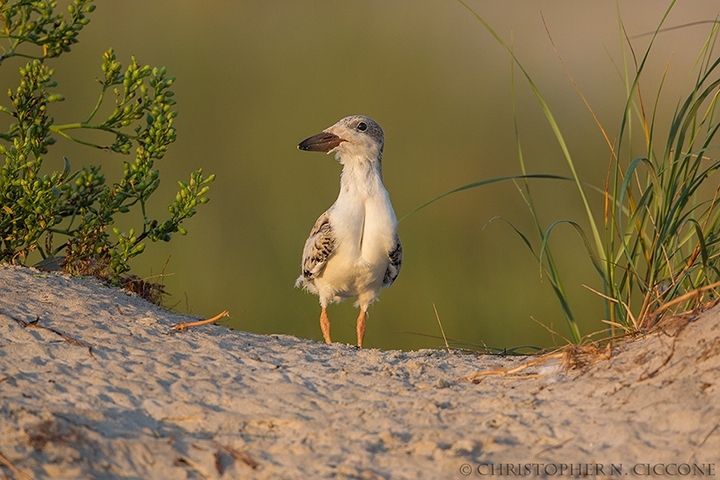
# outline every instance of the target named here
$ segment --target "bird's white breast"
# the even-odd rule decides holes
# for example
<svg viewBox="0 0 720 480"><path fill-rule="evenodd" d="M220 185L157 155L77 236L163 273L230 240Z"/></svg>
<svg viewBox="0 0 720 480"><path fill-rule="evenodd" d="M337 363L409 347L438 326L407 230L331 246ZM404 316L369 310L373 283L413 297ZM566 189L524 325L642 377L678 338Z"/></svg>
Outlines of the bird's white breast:
<svg viewBox="0 0 720 480"><path fill-rule="evenodd" d="M383 185L379 173L375 171L354 171L346 167L338 199L328 212L335 237L338 245L337 250L327 264L321 278L316 279L316 284L321 290L323 285L332 286L337 296L346 297L368 294L375 296L382 286L383 278L389 263L388 253L393 246L397 227L397 221L388 194Z"/></svg>

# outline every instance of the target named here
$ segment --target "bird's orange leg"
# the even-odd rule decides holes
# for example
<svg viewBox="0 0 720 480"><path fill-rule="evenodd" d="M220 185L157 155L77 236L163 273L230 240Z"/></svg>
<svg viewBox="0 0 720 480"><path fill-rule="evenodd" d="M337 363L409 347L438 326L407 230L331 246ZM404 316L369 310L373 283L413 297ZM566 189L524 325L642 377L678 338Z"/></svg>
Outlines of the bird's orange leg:
<svg viewBox="0 0 720 480"><path fill-rule="evenodd" d="M320 318L320 324L324 339L327 344L331 343L330 332L330 322L327 313L327 309L324 307L322 307Z"/></svg>
<svg viewBox="0 0 720 480"><path fill-rule="evenodd" d="M365 310L361 310L359 315L357 319L357 344L359 348L362 348L363 340L365 335L366 325L366 319L367 315Z"/></svg>

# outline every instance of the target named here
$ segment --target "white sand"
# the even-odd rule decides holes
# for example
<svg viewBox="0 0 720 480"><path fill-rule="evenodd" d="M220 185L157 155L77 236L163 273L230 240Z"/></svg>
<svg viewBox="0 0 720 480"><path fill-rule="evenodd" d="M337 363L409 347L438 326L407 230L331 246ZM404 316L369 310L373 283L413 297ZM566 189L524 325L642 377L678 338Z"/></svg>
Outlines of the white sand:
<svg viewBox="0 0 720 480"><path fill-rule="evenodd" d="M646 468L671 468L676 462L720 477L720 309L714 308L685 324L614 348L611 358L566 373L553 361L506 376L487 376L478 385L461 379L476 372L520 365L523 359L453 354L429 350L414 352L362 350L342 344L327 345L282 335L260 336L211 325L176 333L170 326L190 318L166 311L91 279L81 279L0 265L0 478L117 478L170 479L195 478L394 478L466 478L480 477L491 468L526 468L553 478L580 464L596 463L606 477L615 478L622 463L622 474L645 476ZM21 325L33 321L52 330Z"/></svg>

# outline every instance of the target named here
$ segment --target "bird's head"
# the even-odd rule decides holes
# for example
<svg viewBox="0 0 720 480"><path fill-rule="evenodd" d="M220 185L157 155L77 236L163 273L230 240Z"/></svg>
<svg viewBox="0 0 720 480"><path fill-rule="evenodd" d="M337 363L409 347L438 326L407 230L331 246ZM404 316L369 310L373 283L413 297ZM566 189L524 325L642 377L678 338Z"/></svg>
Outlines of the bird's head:
<svg viewBox="0 0 720 480"><path fill-rule="evenodd" d="M360 115L356 115L343 118L335 124L318 134L303 140L298 146L299 150L312 151L318 151L328 153L334 152L338 161L343 164L352 161L361 161L380 162L384 144L384 135L381 126L370 118Z"/></svg>

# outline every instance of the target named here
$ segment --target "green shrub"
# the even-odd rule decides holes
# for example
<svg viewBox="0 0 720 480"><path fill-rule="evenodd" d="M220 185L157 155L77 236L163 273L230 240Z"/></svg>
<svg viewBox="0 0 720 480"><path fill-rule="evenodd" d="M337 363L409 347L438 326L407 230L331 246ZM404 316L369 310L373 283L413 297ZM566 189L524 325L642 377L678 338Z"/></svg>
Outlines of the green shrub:
<svg viewBox="0 0 720 480"><path fill-rule="evenodd" d="M215 175L204 177L201 169L192 173L188 183L179 182L180 189L169 208L169 218L162 220L147 217L146 204L159 185L159 171L154 168L155 161L161 159L176 138L173 82L164 69L138 64L134 56L125 70L117 60L112 48L103 54L99 98L96 105L84 121L61 125L55 124L50 112L53 103L65 100L55 91L54 70L48 67L44 60L68 53L95 7L90 0L74 0L65 14L56 12L57 1L0 0L0 18L4 25L0 33L0 68L13 56L28 62L19 68L20 79L17 88L8 90L10 107L0 106L0 111L12 117L8 131L0 134L0 154L6 158L0 169L0 262L25 263L31 251L39 252L45 265L56 263L71 273L97 275L117 282L120 276L130 270L130 260L145 250L145 240L169 241L173 233L186 234L181 222L195 214L197 205L208 202L206 194ZM83 165L73 171L72 162L65 158L65 166L62 172L42 173L43 158L58 136L92 147L128 155L134 154L134 161L125 160L122 177L116 182L108 182L98 165ZM142 225L124 232L113 226L118 215L127 213L138 208L142 214ZM90 143L72 135L73 130L93 130L107 133L112 142L107 145ZM109 92L114 96L114 110L104 120L95 119Z"/></svg>

